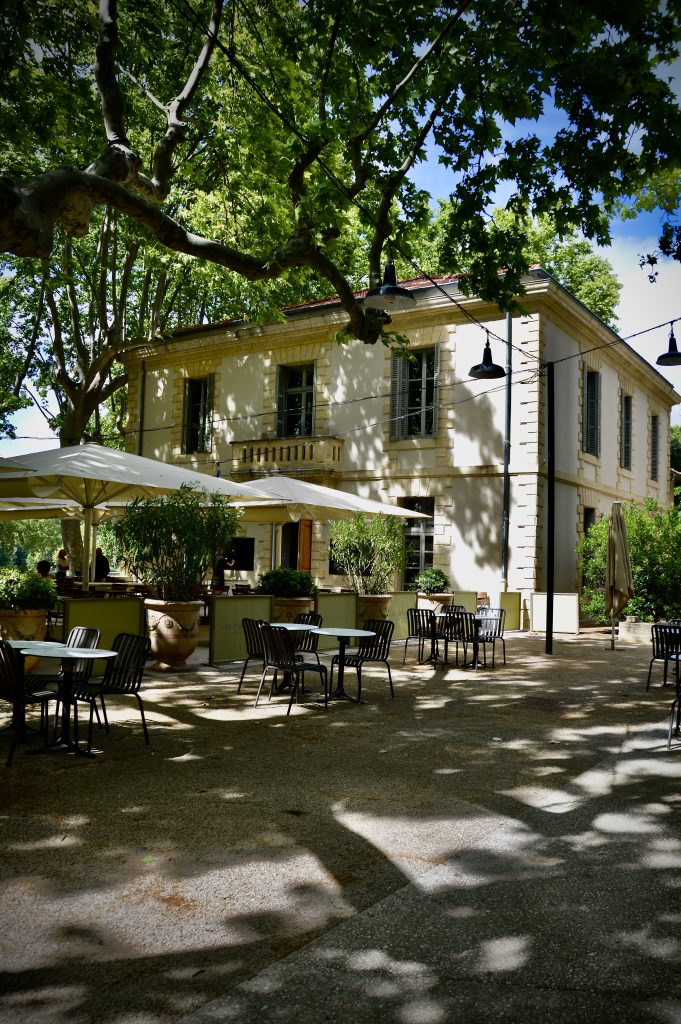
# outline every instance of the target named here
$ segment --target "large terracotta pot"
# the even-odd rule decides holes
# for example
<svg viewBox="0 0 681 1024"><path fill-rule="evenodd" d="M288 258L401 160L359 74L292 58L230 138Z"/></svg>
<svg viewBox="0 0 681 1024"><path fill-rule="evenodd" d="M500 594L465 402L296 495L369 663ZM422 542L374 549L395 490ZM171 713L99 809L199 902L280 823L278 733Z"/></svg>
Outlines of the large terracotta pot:
<svg viewBox="0 0 681 1024"><path fill-rule="evenodd" d="M11 640L43 640L45 637L47 610L41 609L29 609L17 611L2 609L0 613L0 638ZM30 674L36 667L40 659L33 656L26 656L24 660L24 674Z"/></svg>
<svg viewBox="0 0 681 1024"><path fill-rule="evenodd" d="M199 633L199 617L204 603L200 601L172 602L149 598L145 602L152 655L157 659L153 667L162 671L181 671L187 669L186 660L197 648Z"/></svg>
<svg viewBox="0 0 681 1024"><path fill-rule="evenodd" d="M387 620L389 616L389 607L392 595L390 594L385 594L381 595L357 595L356 622L356 627L362 629L365 621L370 618L383 620Z"/></svg>
<svg viewBox="0 0 681 1024"><path fill-rule="evenodd" d="M277 622L294 622L296 617L300 613L306 613L314 610L314 597L291 597L273 596L272 601L272 621Z"/></svg>

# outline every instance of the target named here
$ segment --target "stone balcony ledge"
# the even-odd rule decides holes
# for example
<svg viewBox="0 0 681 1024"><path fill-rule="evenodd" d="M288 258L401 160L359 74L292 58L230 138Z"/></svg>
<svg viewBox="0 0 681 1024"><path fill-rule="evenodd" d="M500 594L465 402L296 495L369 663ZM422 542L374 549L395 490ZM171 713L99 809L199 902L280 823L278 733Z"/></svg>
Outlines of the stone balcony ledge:
<svg viewBox="0 0 681 1024"><path fill-rule="evenodd" d="M344 440L338 437L318 436L288 438L265 438L232 442L231 476L258 475L279 472L286 475L305 473L330 479L341 478Z"/></svg>

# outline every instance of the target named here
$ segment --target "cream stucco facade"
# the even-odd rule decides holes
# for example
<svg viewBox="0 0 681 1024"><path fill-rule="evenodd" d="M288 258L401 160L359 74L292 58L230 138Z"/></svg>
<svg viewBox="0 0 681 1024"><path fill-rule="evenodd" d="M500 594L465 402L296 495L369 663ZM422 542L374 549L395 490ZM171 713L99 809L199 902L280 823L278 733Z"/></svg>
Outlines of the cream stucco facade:
<svg viewBox="0 0 681 1024"><path fill-rule="evenodd" d="M506 317L495 307L461 295L454 280L439 287L415 285L416 306L394 316L390 329L407 335L414 353L438 352L437 423L433 433L391 439L391 389L392 355L384 345L338 344L332 338L346 320L341 308L330 302L288 311L284 322L260 327L240 321L179 331L169 340L138 348L129 355L129 449L214 474L250 479L279 470L391 503L432 498L432 562L447 572L455 589L500 593L506 382L471 380L468 369L480 360L486 329L491 333L494 362L505 364ZM609 513L613 499L641 501L649 494L665 505L671 498L668 450L670 410L680 398L662 376L551 278L539 271L528 275L522 311L512 316L508 589L527 595L546 586L547 419L545 362L555 362L555 590L572 593L578 586L577 541L587 521ZM307 436L287 436L277 412L281 404L281 368L312 367L314 406ZM310 568L320 585L339 586L343 580L328 573L328 523L315 523L298 533L299 564ZM187 382L210 380L209 419L202 451L187 451ZM245 528L254 541L254 570L240 575L252 581L280 557L281 536L270 526L250 524ZM593 455L583 451L585 370L598 382L599 452ZM622 457L623 428L628 432L626 457ZM625 398L628 420L623 427L622 405Z"/></svg>

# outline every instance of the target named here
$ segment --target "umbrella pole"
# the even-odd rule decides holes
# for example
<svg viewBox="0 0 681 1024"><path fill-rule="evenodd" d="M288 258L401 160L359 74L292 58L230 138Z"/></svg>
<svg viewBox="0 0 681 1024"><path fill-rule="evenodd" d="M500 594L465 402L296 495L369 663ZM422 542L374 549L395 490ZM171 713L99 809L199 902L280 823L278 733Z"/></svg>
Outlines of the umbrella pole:
<svg viewBox="0 0 681 1024"><path fill-rule="evenodd" d="M93 510L91 506L86 506L84 510L85 516L84 520L83 553L82 578L82 587L84 592L89 591L90 587L91 573L90 569L91 547L93 516Z"/></svg>

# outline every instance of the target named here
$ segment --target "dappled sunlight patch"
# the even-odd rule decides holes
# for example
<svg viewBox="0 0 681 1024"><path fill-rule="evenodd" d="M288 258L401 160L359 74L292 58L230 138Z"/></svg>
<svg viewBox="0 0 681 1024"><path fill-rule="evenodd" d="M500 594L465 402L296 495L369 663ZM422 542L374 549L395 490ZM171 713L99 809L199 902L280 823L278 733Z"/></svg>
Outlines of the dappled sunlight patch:
<svg viewBox="0 0 681 1024"><path fill-rule="evenodd" d="M531 943L530 936L507 936L481 943L479 959L475 969L475 973L506 973L519 970L529 961Z"/></svg>
<svg viewBox="0 0 681 1024"><path fill-rule="evenodd" d="M203 757L197 754L190 752L177 756L173 757L167 759L169 763L178 763L199 760L203 760Z"/></svg>
<svg viewBox="0 0 681 1024"><path fill-rule="evenodd" d="M571 812L580 806L582 802L578 797L567 794L563 791L537 785L535 786L522 786L498 791L503 795L512 799L526 806L539 809L552 814L563 814Z"/></svg>
<svg viewBox="0 0 681 1024"><path fill-rule="evenodd" d="M649 842L647 851L642 858L642 862L645 866L655 870L672 870L678 872L681 867L681 841L668 837L660 837Z"/></svg>
<svg viewBox="0 0 681 1024"><path fill-rule="evenodd" d="M461 768L433 768L433 774L438 775L449 775L461 773L464 770Z"/></svg>
<svg viewBox="0 0 681 1024"><path fill-rule="evenodd" d="M621 932L616 935L616 940L620 945L630 948L647 957L654 959L677 961L681 945L678 939L671 937L654 937L649 929L632 932ZM679 1018L675 1017L670 1020Z"/></svg>
<svg viewBox="0 0 681 1024"><path fill-rule="evenodd" d="M644 834L651 834L657 832L661 827L659 823L650 820L647 816L636 813L616 812L609 812L597 816L593 822L593 827L607 834L627 835Z"/></svg>
<svg viewBox="0 0 681 1024"><path fill-rule="evenodd" d="M11 844L7 844L5 848L9 851L20 852L26 852L44 849L60 848L83 845L85 840L77 835L71 835L60 833L60 834L29 842L22 842Z"/></svg>

